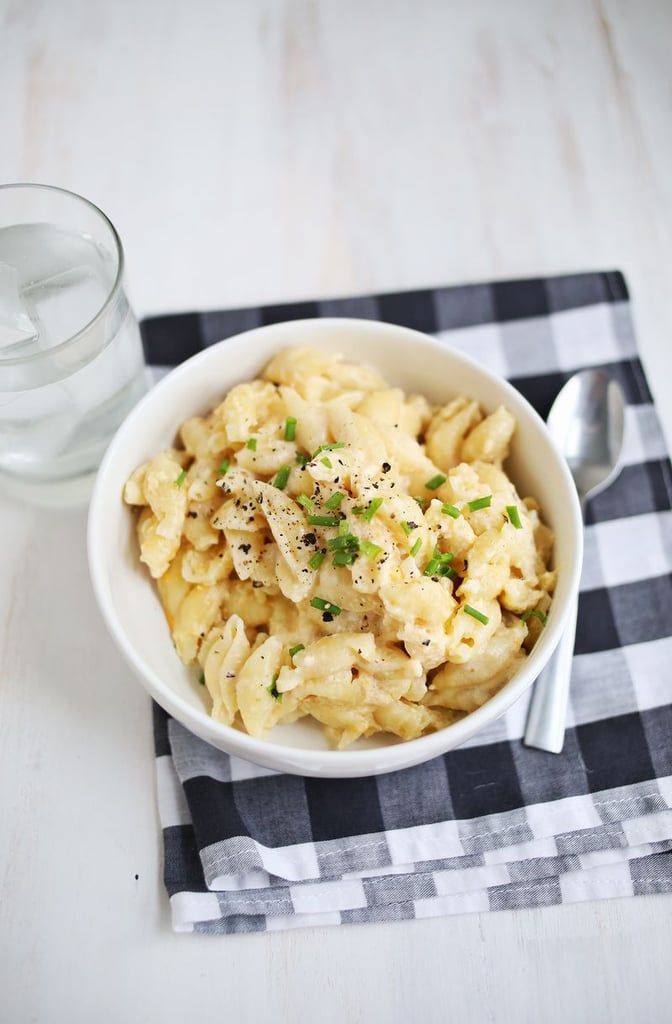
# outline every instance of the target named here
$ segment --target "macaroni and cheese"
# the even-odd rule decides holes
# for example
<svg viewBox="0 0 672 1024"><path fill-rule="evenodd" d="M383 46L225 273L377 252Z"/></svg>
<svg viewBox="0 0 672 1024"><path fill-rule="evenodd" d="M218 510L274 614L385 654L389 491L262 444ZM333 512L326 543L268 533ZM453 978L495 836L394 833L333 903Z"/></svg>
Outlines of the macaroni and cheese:
<svg viewBox="0 0 672 1024"><path fill-rule="evenodd" d="M208 415L187 420L179 429L179 442L137 469L125 485L125 502L139 507L137 526L141 558L156 582L178 656L196 669L212 700L211 716L260 737L273 726L310 715L321 724L330 742L338 749L381 730L406 740L440 729L482 705L510 679L542 629L556 579L550 566L553 538L533 497L521 497L503 468L516 422L503 406L486 415L476 402L460 395L439 408L387 384L374 369L350 363L330 352L292 347L274 357L258 379L235 386Z"/></svg>

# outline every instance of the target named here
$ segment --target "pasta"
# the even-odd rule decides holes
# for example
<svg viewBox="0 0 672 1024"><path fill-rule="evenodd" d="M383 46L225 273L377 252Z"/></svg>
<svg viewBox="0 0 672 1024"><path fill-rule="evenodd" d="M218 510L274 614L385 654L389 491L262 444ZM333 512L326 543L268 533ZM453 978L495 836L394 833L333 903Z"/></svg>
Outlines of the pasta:
<svg viewBox="0 0 672 1024"><path fill-rule="evenodd" d="M259 737L275 726L309 716L318 721L334 748L383 731L406 741L448 725L486 702L509 680L529 652L543 626L556 581L551 564L553 537L533 497L521 498L503 468L515 428L515 418L503 406L487 414L471 398L458 395L441 408L389 386L375 370L344 361L336 354L296 346L276 354L258 379L233 387L207 416L191 418L181 425L176 445L137 468L125 485L124 500L136 508L140 558L156 583L178 656L195 667L211 698L212 717Z"/></svg>

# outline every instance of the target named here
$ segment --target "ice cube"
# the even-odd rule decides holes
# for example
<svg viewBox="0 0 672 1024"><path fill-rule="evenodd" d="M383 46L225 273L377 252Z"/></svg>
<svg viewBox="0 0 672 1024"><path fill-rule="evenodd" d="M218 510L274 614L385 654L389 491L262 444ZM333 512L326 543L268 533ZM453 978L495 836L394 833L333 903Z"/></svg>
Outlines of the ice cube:
<svg viewBox="0 0 672 1024"><path fill-rule="evenodd" d="M26 354L35 347L39 333L24 306L20 293L18 272L10 265L0 262L0 358L8 358Z"/></svg>
<svg viewBox="0 0 672 1024"><path fill-rule="evenodd" d="M31 283L22 290L26 300L34 311L34 318L43 326L40 335L40 348L47 350L63 343L86 327L94 318L105 303L108 293L104 283L91 266L75 266L63 271Z"/></svg>

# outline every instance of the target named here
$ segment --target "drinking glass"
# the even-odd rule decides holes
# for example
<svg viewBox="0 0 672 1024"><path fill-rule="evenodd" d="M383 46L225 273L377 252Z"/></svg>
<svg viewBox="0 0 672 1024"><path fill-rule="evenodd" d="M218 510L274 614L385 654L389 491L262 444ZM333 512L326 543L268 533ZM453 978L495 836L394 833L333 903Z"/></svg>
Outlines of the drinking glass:
<svg viewBox="0 0 672 1024"><path fill-rule="evenodd" d="M64 189L38 184L0 185L0 490L26 501L50 505L69 505L86 501L100 459L117 427L146 390L147 380L139 328L123 287L124 257L121 241L112 223L92 202Z"/></svg>

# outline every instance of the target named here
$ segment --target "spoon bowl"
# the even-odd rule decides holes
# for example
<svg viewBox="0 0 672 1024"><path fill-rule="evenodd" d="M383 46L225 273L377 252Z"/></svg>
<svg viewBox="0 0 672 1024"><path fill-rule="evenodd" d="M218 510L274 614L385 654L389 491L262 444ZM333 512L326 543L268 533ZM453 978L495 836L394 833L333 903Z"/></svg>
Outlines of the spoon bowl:
<svg viewBox="0 0 672 1024"><path fill-rule="evenodd" d="M547 419L549 430L570 468L584 514L587 502L611 484L619 472L625 426L625 402L621 388L603 367L579 371L569 379L558 394ZM535 683L523 741L528 746L558 754L563 748L571 671L576 629L577 601L554 653Z"/></svg>
<svg viewBox="0 0 672 1024"><path fill-rule="evenodd" d="M620 471L620 460L624 431L624 417L625 405L621 389L603 367L579 371L569 379L559 393L548 416L547 423L552 436L567 461L576 485L582 505L608 486Z"/></svg>

